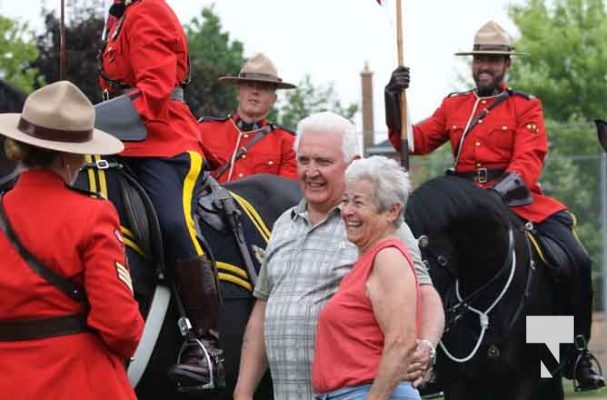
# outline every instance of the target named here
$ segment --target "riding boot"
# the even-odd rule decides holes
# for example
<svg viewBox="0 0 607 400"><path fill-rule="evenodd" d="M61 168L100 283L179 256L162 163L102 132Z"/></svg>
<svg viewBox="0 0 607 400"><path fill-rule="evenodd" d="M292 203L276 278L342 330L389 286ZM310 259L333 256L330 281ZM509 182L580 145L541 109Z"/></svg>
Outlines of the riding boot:
<svg viewBox="0 0 607 400"><path fill-rule="evenodd" d="M605 381L601 373L597 372L594 367L595 363L600 371L600 366L597 359L590 352L587 347L587 342L583 335L576 335L574 349L569 352L567 363L566 377L573 380L575 391L585 391L596 390L605 386Z"/></svg>
<svg viewBox="0 0 607 400"><path fill-rule="evenodd" d="M175 262L174 275L176 279L177 293L182 302L191 325L185 328L180 324L186 339L182 347L176 364L169 371L169 377L179 385L178 391L189 392L207 389L221 388L225 386L224 355L219 343L219 316L220 298L216 273L213 263L204 255L194 259Z"/></svg>
<svg viewBox="0 0 607 400"><path fill-rule="evenodd" d="M574 323L576 333L574 346L569 347L567 359L566 377L574 381L575 391L586 391L595 390L605 386L605 381L598 361L590 351L587 346L590 336L591 312L588 312L581 306L574 315L574 321L580 323ZM579 328L580 324L585 325L583 328ZM598 368L599 372L595 368L595 364ZM583 334L578 334L578 332L583 332Z"/></svg>
<svg viewBox="0 0 607 400"><path fill-rule="evenodd" d="M577 391L586 391L595 390L605 386L605 381L602 375L594 367L594 363L601 371L597 360L590 352L587 345L590 339L592 319L592 300L593 296L591 282L591 277L583 273L584 269L578 269L579 275L577 276L578 282L577 289L574 293L570 303L574 307L568 311L574 315L574 325L575 339L574 344L568 351L566 376L574 381L574 386Z"/></svg>

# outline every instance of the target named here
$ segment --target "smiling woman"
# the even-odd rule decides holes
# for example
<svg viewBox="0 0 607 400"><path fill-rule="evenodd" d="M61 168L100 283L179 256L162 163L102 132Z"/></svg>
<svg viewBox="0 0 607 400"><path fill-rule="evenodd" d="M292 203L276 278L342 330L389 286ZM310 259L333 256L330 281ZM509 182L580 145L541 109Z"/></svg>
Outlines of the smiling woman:
<svg viewBox="0 0 607 400"><path fill-rule="evenodd" d="M341 208L349 240L358 246L361 254L379 240L393 235L402 222L403 212L410 186L407 172L401 169L395 161L380 157L371 157L365 160L357 160L346 170L346 188Z"/></svg>
<svg viewBox="0 0 607 400"><path fill-rule="evenodd" d="M408 175L395 161L382 157L372 157L368 159L353 161L346 171L346 186L340 211L346 227L348 239L358 247L359 257L349 274L344 277L337 292L320 313L312 375L313 385L318 399L336 399L346 395L351 399L420 399L419 392L407 381L400 381L415 349L418 326L419 297L418 284L410 256L403 244L395 235L396 229L402 224L404 208L410 186ZM350 333L355 330L356 336Z"/></svg>

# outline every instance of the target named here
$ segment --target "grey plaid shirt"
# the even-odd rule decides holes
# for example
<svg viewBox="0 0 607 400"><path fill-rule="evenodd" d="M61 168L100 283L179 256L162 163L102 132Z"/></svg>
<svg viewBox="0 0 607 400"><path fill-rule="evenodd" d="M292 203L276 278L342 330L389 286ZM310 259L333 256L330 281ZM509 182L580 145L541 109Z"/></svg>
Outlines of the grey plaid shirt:
<svg viewBox="0 0 607 400"><path fill-rule="evenodd" d="M313 227L306 210L307 204L303 199L299 204L282 214L274 225L254 292L254 296L267 302L265 324L265 345L274 387L275 398L283 400L300 399L307 400L314 399L311 384L311 366L313 360L317 321L320 311L326 302L336 291L343 276L347 273L358 256L357 247L348 241L338 208L333 209L323 221ZM405 230L400 229L398 233L408 247L415 246L412 252L421 285L430 283L430 279L420 260L419 253L412 235L403 223Z"/></svg>

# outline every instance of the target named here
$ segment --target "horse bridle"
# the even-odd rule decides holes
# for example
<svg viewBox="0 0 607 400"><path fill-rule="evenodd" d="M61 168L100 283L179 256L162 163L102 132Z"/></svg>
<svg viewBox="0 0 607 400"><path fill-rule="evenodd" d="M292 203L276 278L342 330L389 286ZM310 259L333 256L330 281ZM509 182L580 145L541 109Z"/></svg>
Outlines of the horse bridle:
<svg viewBox="0 0 607 400"><path fill-rule="evenodd" d="M458 358L449 351L441 339L439 343L442 349L449 359L455 362L462 363L467 362L475 356L484 338L485 333L489 326L489 314L501 301L510 287L514 277L516 269L516 252L514 240L514 232L511 222L508 225L508 243L507 256L502 266L498 271L491 279L468 295L463 299L459 292L459 281L454 272L448 268L448 261L446 257L442 255L436 255L429 246L428 238L420 237L420 247L424 247L425 251L433 256L437 263L451 274L455 280L455 295L458 303L446 310L446 315L453 314L455 315L447 321L447 326L451 325L460 318L466 312L472 312L478 315L480 323L481 329L478 339L470 354L465 357ZM482 293L508 271L510 271L506 283L496 298L484 312L472 306L471 303ZM522 296L518 306L508 327L507 332L511 330L521 313L524 307L525 301L528 295L532 274L535 269L535 264L531 255L528 243L527 248L529 253L530 267L530 271L527 276L524 295Z"/></svg>

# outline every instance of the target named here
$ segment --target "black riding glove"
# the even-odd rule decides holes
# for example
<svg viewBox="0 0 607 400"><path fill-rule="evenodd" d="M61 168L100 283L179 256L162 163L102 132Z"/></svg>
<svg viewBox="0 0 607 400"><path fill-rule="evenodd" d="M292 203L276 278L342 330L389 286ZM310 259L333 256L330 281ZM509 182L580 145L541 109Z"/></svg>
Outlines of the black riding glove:
<svg viewBox="0 0 607 400"><path fill-rule="evenodd" d="M506 205L511 207L531 204L533 200L531 193L519 174L515 172L507 172L499 177L492 186L488 188L489 191L497 195Z"/></svg>
<svg viewBox="0 0 607 400"><path fill-rule="evenodd" d="M390 131L400 132L401 128L400 96L403 90L409 88L410 78L410 71L408 67L400 66L392 72L390 80L384 90L385 100L386 124Z"/></svg>

